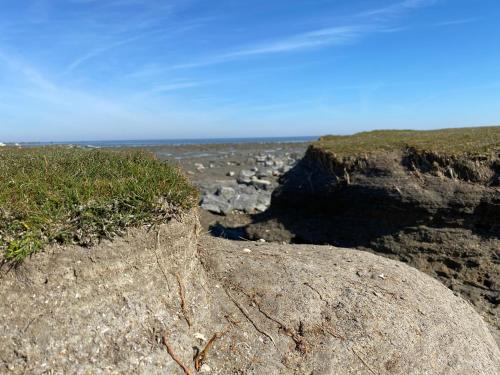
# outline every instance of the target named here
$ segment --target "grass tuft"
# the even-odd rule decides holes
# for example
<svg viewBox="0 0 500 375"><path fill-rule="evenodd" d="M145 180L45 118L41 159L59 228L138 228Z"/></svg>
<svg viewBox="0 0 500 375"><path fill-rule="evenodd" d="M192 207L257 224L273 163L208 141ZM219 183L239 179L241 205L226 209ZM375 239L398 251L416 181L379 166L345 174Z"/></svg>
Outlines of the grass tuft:
<svg viewBox="0 0 500 375"><path fill-rule="evenodd" d="M93 150L57 147L23 148L0 148L0 249L6 262L17 263L51 243L70 243L89 246L104 238L110 238L122 234L127 227L165 221L181 211L195 206L197 202L197 193L195 189L178 169L157 160L150 152L132 150Z"/></svg>

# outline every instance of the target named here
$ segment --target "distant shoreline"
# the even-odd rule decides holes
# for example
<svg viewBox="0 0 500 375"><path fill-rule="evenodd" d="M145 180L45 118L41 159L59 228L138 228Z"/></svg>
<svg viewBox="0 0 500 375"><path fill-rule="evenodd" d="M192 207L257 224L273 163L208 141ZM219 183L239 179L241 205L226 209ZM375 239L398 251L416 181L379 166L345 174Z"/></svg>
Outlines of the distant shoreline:
<svg viewBox="0 0 500 375"><path fill-rule="evenodd" d="M123 140L101 141L77 141L55 142L29 142L5 143L8 145L12 145L28 147L59 145L69 145L100 148L127 147L147 147L162 146L166 145L170 146L224 144L277 143L298 143L316 141L320 136L298 136L296 137L262 137L240 138L211 138L189 139L175 139L153 140Z"/></svg>

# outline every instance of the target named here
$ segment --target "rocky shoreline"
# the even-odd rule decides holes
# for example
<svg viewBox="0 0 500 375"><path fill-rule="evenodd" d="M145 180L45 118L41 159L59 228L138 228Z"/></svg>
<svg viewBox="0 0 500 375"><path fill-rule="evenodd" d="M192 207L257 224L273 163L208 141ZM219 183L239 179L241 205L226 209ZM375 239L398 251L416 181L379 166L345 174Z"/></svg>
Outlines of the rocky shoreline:
<svg viewBox="0 0 500 375"><path fill-rule="evenodd" d="M164 147L154 150L159 157L179 165L187 174L200 191L200 206L206 211L216 215L247 214L254 214L266 211L270 207L272 191L279 185L279 178L291 170L302 157L307 147L306 143L254 143L250 144L194 145Z"/></svg>

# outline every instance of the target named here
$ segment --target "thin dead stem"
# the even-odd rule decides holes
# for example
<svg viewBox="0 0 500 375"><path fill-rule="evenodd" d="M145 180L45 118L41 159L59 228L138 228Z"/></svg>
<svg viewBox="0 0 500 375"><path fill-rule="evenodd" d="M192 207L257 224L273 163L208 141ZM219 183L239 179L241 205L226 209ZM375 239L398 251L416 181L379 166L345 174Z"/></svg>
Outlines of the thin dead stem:
<svg viewBox="0 0 500 375"><path fill-rule="evenodd" d="M167 336L165 333L162 338L163 340L163 344L164 344L166 348L168 353L175 362L181 367L185 374L186 375L193 375L193 374L189 368L181 362L181 360L177 357L168 341Z"/></svg>
<svg viewBox="0 0 500 375"><path fill-rule="evenodd" d="M218 338L222 337L223 333L221 332L216 332L212 337L207 343L202 351L198 353L194 360L195 366L196 371L200 371L200 370L203 365L203 363L206 358L208 352L210 348L213 344Z"/></svg>
<svg viewBox="0 0 500 375"><path fill-rule="evenodd" d="M179 293L181 301L181 307L183 315L189 327L193 326L192 325L187 309L186 302L185 294L185 290L183 285L182 280L178 272L175 274L179 287Z"/></svg>

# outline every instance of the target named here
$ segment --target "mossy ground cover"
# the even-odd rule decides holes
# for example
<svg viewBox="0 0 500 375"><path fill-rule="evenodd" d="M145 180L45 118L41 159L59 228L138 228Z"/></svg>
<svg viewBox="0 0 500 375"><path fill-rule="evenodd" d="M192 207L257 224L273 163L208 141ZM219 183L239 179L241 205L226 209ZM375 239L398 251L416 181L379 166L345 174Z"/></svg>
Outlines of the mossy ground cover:
<svg viewBox="0 0 500 375"><path fill-rule="evenodd" d="M323 136L313 146L333 153L339 157L350 156L359 156L375 152L399 151L411 148L419 152L429 152L449 156L482 156L489 157L500 151L500 126L490 127L462 128L425 131L403 130L381 130L358 133L351 136Z"/></svg>
<svg viewBox="0 0 500 375"><path fill-rule="evenodd" d="M20 148L0 148L0 248L4 262L17 263L50 243L71 243L83 245L91 245L103 238L109 238L122 233L127 227L165 221L183 210L193 207L197 202L197 193L195 189L178 169L161 162L148 152L133 150L96 150L56 147Z"/></svg>

